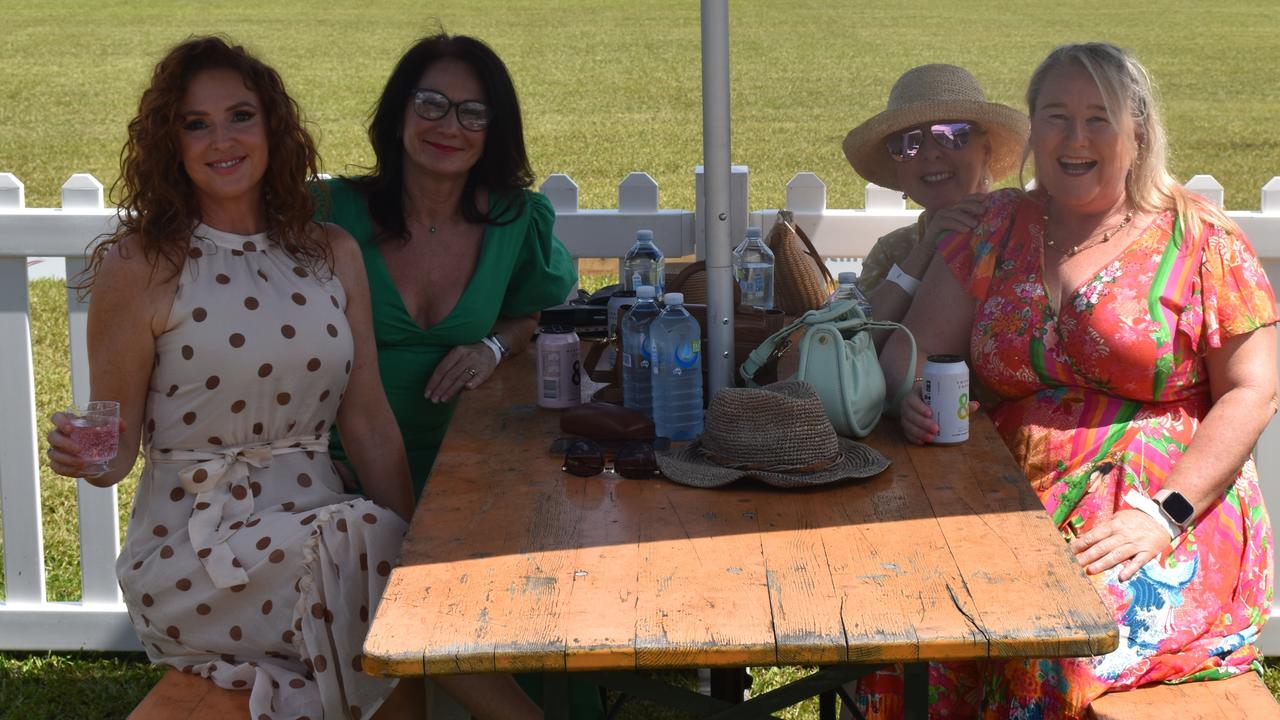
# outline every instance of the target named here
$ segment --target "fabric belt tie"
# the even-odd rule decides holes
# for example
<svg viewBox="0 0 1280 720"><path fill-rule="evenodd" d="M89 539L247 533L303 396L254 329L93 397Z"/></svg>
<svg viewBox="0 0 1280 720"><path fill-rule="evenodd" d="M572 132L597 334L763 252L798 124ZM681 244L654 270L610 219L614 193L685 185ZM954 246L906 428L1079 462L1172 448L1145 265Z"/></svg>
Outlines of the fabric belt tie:
<svg viewBox="0 0 1280 720"><path fill-rule="evenodd" d="M296 452L328 453L328 437L310 436L306 438L287 438L271 442L207 451L174 450L153 461L162 462L191 462L179 472L181 486L196 497L188 523L188 532L192 546L215 587L225 588L248 584L248 575L226 542L248 521L254 510L254 494L249 482L250 467L262 469L271 467L275 455Z"/></svg>

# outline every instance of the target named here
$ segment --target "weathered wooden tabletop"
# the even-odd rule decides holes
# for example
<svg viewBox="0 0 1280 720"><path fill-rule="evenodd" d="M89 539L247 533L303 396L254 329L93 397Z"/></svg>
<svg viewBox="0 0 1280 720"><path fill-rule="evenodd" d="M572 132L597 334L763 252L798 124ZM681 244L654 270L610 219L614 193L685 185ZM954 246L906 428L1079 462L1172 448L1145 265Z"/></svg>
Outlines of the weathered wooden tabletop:
<svg viewBox="0 0 1280 720"><path fill-rule="evenodd" d="M562 458L548 452L559 431L558 412L535 407L531 352L505 362L485 386L463 398L365 643L367 671L392 676L502 671L555 671L895 662L1013 656L1079 656L1110 652L1118 642L1117 627L1053 526L985 415L974 416L968 443L951 447L907 446L893 422L884 422L867 441L893 460L890 468L877 477L803 491L773 489L749 480L715 490L687 488L662 479L633 480L605 474L583 479L560 471Z"/></svg>

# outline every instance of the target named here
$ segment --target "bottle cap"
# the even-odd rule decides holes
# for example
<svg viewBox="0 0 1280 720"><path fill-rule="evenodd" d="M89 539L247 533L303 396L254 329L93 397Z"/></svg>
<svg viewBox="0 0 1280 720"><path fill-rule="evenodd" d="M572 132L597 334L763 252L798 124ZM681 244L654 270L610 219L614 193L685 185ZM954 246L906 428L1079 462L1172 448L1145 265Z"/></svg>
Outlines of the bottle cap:
<svg viewBox="0 0 1280 720"><path fill-rule="evenodd" d="M857 272L847 271L845 272L839 272L837 279L839 284L853 284L857 282L859 278Z"/></svg>
<svg viewBox="0 0 1280 720"><path fill-rule="evenodd" d="M647 298L651 299L656 297L656 289L652 286L646 285L642 285L637 288L635 293L638 298Z"/></svg>
<svg viewBox="0 0 1280 720"><path fill-rule="evenodd" d="M542 327L540 331L543 334L567 334L575 332L575 328L570 325L552 325Z"/></svg>
<svg viewBox="0 0 1280 720"><path fill-rule="evenodd" d="M653 234L652 230L646 229L642 229L636 232L636 241L647 241L652 242L653 238Z"/></svg>
<svg viewBox="0 0 1280 720"><path fill-rule="evenodd" d="M684 301L684 297L683 293L677 292L671 292L664 295L664 303L668 306L674 306L683 305Z"/></svg>
<svg viewBox="0 0 1280 720"><path fill-rule="evenodd" d="M761 239L762 235L761 229L756 227L750 227L746 229L746 239Z"/></svg>

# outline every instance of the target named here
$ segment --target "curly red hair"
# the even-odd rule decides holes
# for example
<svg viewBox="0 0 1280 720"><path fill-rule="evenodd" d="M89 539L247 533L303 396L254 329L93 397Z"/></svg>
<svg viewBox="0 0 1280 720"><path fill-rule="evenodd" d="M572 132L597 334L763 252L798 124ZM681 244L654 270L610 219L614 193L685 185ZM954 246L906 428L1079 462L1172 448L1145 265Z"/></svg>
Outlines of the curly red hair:
<svg viewBox="0 0 1280 720"><path fill-rule="evenodd" d="M314 141L305 127L298 105L288 94L278 73L241 47L214 36L190 38L171 49L155 67L150 84L141 97L137 114L128 124L128 137L121 153L121 173L112 190L113 197L119 192L118 229L97 244L91 255L85 287L89 287L106 254L126 236L137 235L148 260L158 268L163 260L175 276L182 268L192 230L201 218L196 192L183 164L178 135L181 122L181 105L193 77L210 69L228 69L240 75L248 88L257 94L267 127L268 161L262 184L268 236L301 261L315 268L329 264L331 256L313 220L314 201L305 184L316 176L319 160Z"/></svg>

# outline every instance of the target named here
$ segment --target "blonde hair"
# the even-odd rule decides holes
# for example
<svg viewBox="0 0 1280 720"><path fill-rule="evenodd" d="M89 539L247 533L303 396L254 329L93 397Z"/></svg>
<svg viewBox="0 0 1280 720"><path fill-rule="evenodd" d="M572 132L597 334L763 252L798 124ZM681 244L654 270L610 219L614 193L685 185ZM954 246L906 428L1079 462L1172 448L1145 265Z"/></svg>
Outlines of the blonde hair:
<svg viewBox="0 0 1280 720"><path fill-rule="evenodd" d="M1026 95L1029 114L1034 117L1039 97L1046 79L1052 70L1070 64L1084 69L1091 75L1101 94L1110 120L1119 127L1118 118L1126 117L1134 124L1136 145L1132 164L1125 180L1125 194L1138 211L1174 210L1182 218L1186 234L1199 234L1205 221L1233 232L1238 232L1237 226L1215 205L1187 191L1167 170L1168 142L1150 75L1144 66L1126 50L1110 44L1094 42L1061 46L1052 51L1031 76ZM1029 143L1024 153L1024 161L1031 151Z"/></svg>

